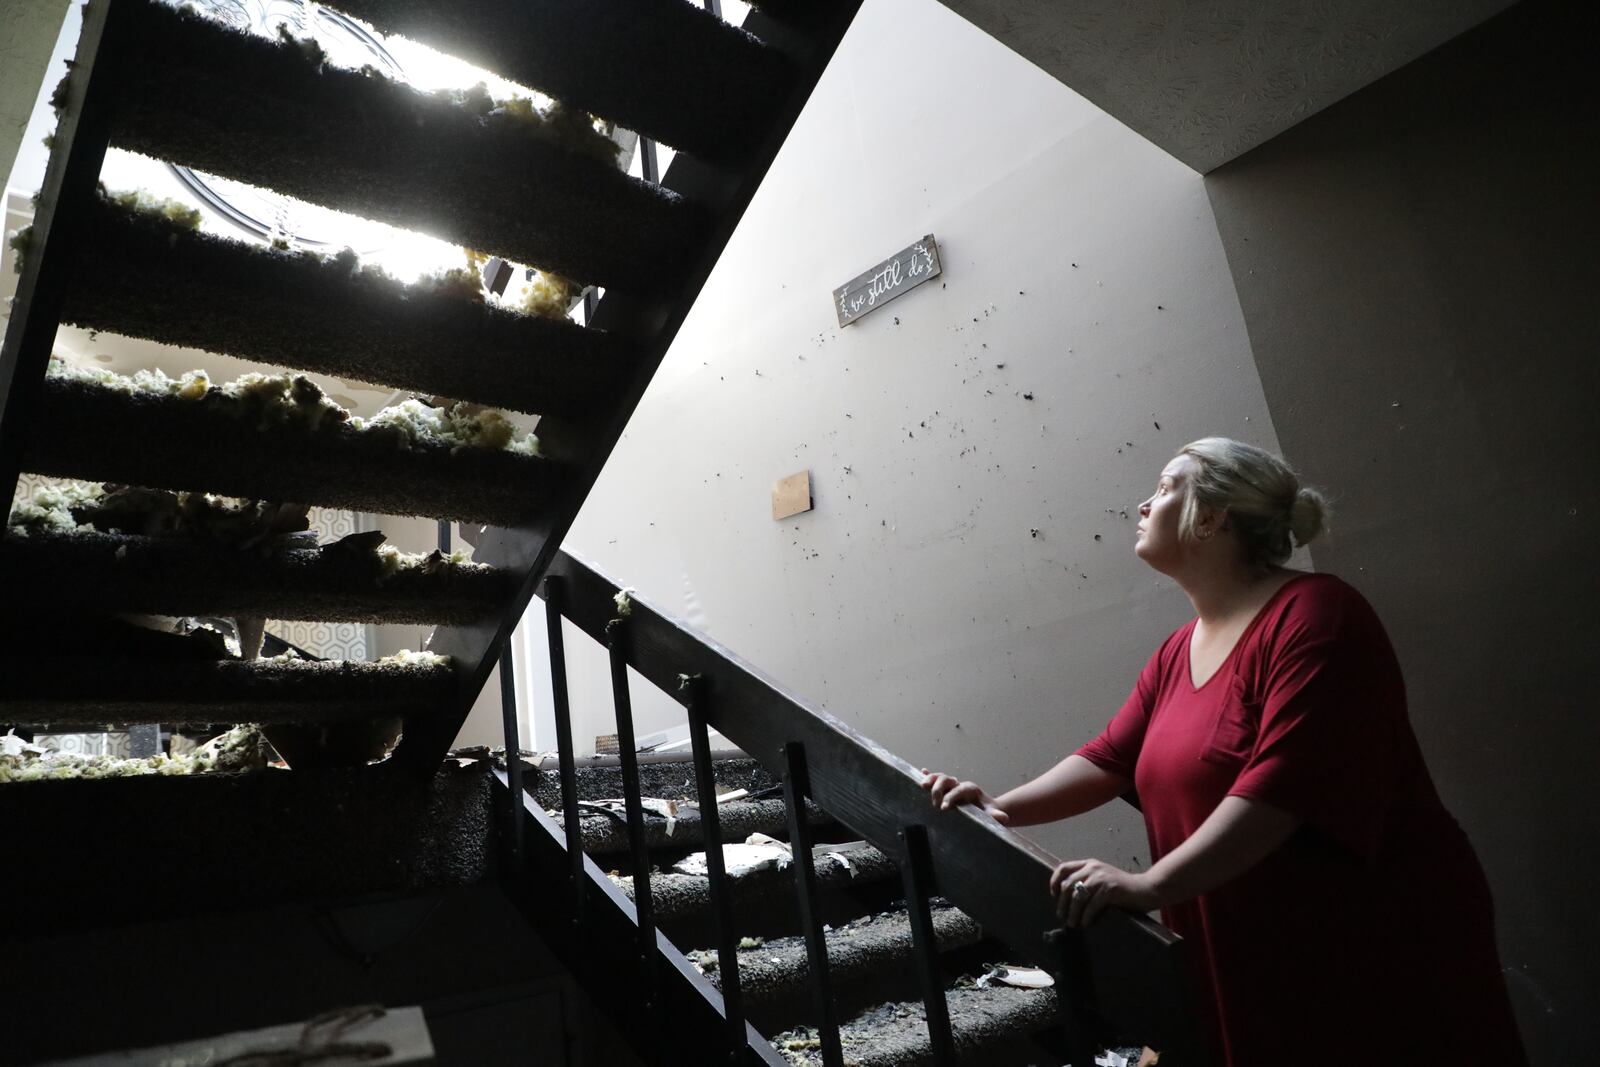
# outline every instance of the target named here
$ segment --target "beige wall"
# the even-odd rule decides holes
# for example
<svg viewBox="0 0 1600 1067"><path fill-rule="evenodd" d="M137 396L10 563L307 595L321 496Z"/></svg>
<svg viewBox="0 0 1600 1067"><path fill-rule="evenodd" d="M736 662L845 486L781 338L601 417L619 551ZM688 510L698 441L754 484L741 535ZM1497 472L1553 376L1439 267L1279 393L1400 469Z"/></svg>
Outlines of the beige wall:
<svg viewBox="0 0 1600 1067"><path fill-rule="evenodd" d="M719 264L569 536L567 546L904 757L1005 787L1044 770L1104 726L1159 640L1186 619L1186 599L1132 556L1134 512L1172 451L1189 438L1218 431L1277 445L1201 178L932 0L868 0ZM845 329L836 326L830 290L930 231L940 240L945 275ZM1035 832L1052 849L1143 862L1146 838L1136 812L1118 805L1088 819ZM570 633L577 738L613 731L603 651ZM801 468L811 470L816 511L779 523L769 517L770 483ZM679 721L671 702L648 700L635 689L641 735Z"/></svg>
<svg viewBox="0 0 1600 1067"><path fill-rule="evenodd" d="M69 4L64 0L7 0L0 10L0 175L8 175L17 156Z"/></svg>
<svg viewBox="0 0 1600 1067"><path fill-rule="evenodd" d="M1524 4L1222 169L1206 179L1248 323L1255 358L1283 445L1339 497L1334 531L1316 558L1366 591L1386 621L1406 670L1414 722L1442 794L1481 852L1495 891L1503 953L1534 1063L1576 1063L1593 1059L1600 1001L1593 894L1600 875L1594 772L1600 741L1600 705L1586 676L1599 639L1596 543L1600 319L1596 315L1600 125L1588 66L1596 19L1561 15L1552 4Z"/></svg>

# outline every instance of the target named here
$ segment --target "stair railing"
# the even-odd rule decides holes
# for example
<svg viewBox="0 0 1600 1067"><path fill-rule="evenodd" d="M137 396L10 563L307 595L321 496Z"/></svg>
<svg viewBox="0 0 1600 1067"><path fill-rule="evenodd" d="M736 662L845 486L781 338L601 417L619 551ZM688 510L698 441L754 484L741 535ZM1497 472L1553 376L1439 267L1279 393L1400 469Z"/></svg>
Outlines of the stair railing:
<svg viewBox="0 0 1600 1067"><path fill-rule="evenodd" d="M621 599L618 584L564 551L554 559L539 591L546 604L564 831L514 785L508 806L544 830L542 846L566 853L563 891L546 901L582 930L601 890L616 890L582 851L562 619L608 647L633 871L632 906L613 901L630 914L642 980L653 1013L664 1004L663 983L669 972L690 970L679 952L655 931L628 679L629 668L684 705L687 713L718 944L719 993L702 980L697 984L720 1016L728 1062L768 1062L773 1050L744 1020L727 877L722 862L709 734L714 728L783 780L800 920L807 946L823 1061L831 1067L844 1064L817 898L806 799L821 807L900 864L935 1064L952 1064L955 1052L928 898L941 893L1029 962L1053 973L1072 1063L1087 1065L1110 1038L1143 1040L1178 1067L1202 1063L1186 989L1181 939L1145 915L1110 911L1085 931L1062 928L1045 887L1055 858L971 806L937 812L929 802L916 769L831 715L807 705L732 653L635 597ZM507 753L519 751L513 691L506 711Z"/></svg>

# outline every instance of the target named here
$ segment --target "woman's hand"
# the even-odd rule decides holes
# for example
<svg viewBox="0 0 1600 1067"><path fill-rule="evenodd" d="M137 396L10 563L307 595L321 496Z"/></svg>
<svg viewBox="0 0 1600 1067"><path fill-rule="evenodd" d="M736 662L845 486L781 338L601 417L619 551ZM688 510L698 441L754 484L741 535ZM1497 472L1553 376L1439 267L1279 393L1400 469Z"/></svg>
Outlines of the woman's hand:
<svg viewBox="0 0 1600 1067"><path fill-rule="evenodd" d="M1065 861L1055 866L1050 879L1050 891L1055 900L1058 917L1069 927L1084 927L1092 923L1105 908L1115 906L1138 912L1149 912L1164 905L1148 873L1134 874L1095 859Z"/></svg>
<svg viewBox="0 0 1600 1067"><path fill-rule="evenodd" d="M1003 826L1009 822L1010 816L986 793L975 783L968 781L963 782L948 774L934 773L923 767L921 786L930 792L934 805L942 810L949 810L960 804L971 804L977 806Z"/></svg>

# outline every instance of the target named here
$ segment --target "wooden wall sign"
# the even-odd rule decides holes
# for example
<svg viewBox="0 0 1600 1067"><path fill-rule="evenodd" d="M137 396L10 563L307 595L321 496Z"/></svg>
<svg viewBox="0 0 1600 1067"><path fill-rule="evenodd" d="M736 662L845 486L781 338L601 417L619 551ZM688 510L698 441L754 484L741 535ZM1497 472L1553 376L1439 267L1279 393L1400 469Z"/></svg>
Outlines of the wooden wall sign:
<svg viewBox="0 0 1600 1067"><path fill-rule="evenodd" d="M774 520L781 520L790 516L811 510L813 506L809 480L809 471L802 471L775 482L772 491L772 516Z"/></svg>
<svg viewBox="0 0 1600 1067"><path fill-rule="evenodd" d="M835 307L840 327L845 326L940 274L941 269L935 237L930 234L905 249L834 290Z"/></svg>

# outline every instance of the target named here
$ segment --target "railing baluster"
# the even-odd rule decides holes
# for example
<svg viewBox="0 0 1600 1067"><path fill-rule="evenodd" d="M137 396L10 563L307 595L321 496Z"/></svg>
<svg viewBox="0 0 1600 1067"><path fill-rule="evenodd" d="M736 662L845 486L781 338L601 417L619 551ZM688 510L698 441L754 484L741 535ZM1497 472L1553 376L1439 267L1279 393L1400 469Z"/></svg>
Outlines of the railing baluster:
<svg viewBox="0 0 1600 1067"><path fill-rule="evenodd" d="M619 618L609 630L610 672L616 716L616 727L631 859L641 973L648 998L645 1009L653 1016L660 1012L661 1002L658 975L656 936L650 882L650 858L645 832L635 736L629 689L627 656L630 630L626 621Z"/></svg>
<svg viewBox="0 0 1600 1067"><path fill-rule="evenodd" d="M1059 961L1055 972L1058 1009L1071 1063L1093 1063L1096 1049L1093 1039L1089 1006L1093 1001L1092 979L1083 941L1083 930L1063 928L1046 931L1044 942L1057 950Z"/></svg>
<svg viewBox="0 0 1600 1067"><path fill-rule="evenodd" d="M951 1067L954 1063L954 1045L945 992L938 965L938 951L929 901L934 885L931 854L926 828L918 824L902 828L898 834L902 848L902 872L914 949L923 986L925 1010L934 1063L938 1067Z"/></svg>
<svg viewBox="0 0 1600 1067"><path fill-rule="evenodd" d="M564 580L557 575L545 578L547 636L551 665L552 692L564 820L575 925L582 925L585 914L587 892L580 815L576 788L575 760L565 659L562 613L565 589Z"/></svg>
<svg viewBox="0 0 1600 1067"><path fill-rule="evenodd" d="M718 932L718 964L728 1035L730 1063L737 1063L742 1059L747 1040L737 955L738 935L734 925L722 851L719 816L706 713L708 688L703 678L696 677L689 680L688 720L708 875L709 897Z"/></svg>
<svg viewBox="0 0 1600 1067"><path fill-rule="evenodd" d="M656 151L656 145L653 140L641 136L638 143L638 150L641 156L641 175L644 182L654 183L659 182L659 175Z"/></svg>
<svg viewBox="0 0 1600 1067"><path fill-rule="evenodd" d="M514 881L522 878L524 792L518 716L518 704L515 680L513 647L509 638L501 653L499 668L503 726L504 730L508 792L508 808L505 819L506 853Z"/></svg>
<svg viewBox="0 0 1600 1067"><path fill-rule="evenodd" d="M804 801L810 794L810 781L804 746L798 742L789 742L783 746L783 788L791 847L800 920L806 941L811 983L815 995L818 1023L817 1027L825 1067L843 1067L843 1057L836 1010L831 988L825 937L816 905L817 891L812 850L812 838Z"/></svg>

